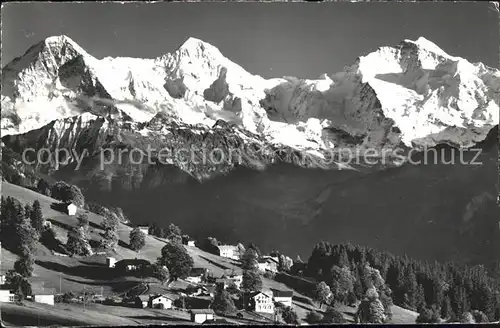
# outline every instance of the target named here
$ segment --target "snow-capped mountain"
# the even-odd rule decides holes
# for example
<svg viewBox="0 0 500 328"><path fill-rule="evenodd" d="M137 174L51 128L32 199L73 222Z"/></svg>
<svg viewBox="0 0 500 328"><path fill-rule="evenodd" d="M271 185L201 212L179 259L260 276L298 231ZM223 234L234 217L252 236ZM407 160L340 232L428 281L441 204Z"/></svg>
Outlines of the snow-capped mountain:
<svg viewBox="0 0 500 328"><path fill-rule="evenodd" d="M415 41L405 40L395 46L386 46L358 59L343 72L324 75L317 80L301 79L291 77L267 79L251 74L222 55L216 47L191 37L174 52L154 59L110 58L96 59L67 36L58 36L49 38L33 46L21 57L17 58L3 68L2 91L2 119L1 126L3 135L24 133L41 127L49 122L89 112L99 116L111 117L122 122L147 123L161 112L177 122L211 127L220 119L258 135L271 144L283 145L298 149L321 150L339 143L339 135L347 136L360 146L377 147L403 144L414 147L435 145L441 143L467 147L484 139L489 130L499 122L499 105L494 96L500 91L500 72L479 63L471 63L462 58L451 56L423 37Z"/></svg>

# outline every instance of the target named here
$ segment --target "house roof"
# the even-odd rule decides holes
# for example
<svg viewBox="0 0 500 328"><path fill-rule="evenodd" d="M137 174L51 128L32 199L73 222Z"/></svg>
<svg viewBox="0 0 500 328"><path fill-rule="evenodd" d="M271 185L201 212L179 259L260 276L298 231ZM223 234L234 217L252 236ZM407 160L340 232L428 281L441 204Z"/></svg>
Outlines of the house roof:
<svg viewBox="0 0 500 328"><path fill-rule="evenodd" d="M293 297L293 291L285 291L273 290L273 297Z"/></svg>
<svg viewBox="0 0 500 328"><path fill-rule="evenodd" d="M32 288L32 295L54 295L56 292L54 288L48 288L38 287L39 286Z"/></svg>
<svg viewBox="0 0 500 328"><path fill-rule="evenodd" d="M150 298L149 295L138 295L137 298L138 298L142 301L149 301Z"/></svg>
<svg viewBox="0 0 500 328"><path fill-rule="evenodd" d="M213 309L193 309L189 311L193 314L214 314L214 313Z"/></svg>
<svg viewBox="0 0 500 328"><path fill-rule="evenodd" d="M271 296L264 292L260 291L256 292L254 292L250 293L249 297L252 298L256 297L257 295L262 294L266 296L267 297L271 297Z"/></svg>
<svg viewBox="0 0 500 328"><path fill-rule="evenodd" d="M227 250L237 250L237 246L231 245L218 245L220 246L216 246L218 247L220 251Z"/></svg>
<svg viewBox="0 0 500 328"><path fill-rule="evenodd" d="M173 300L173 298L169 296L162 294L157 294L155 295L150 295L150 299L153 300L158 298L163 297L167 299Z"/></svg>

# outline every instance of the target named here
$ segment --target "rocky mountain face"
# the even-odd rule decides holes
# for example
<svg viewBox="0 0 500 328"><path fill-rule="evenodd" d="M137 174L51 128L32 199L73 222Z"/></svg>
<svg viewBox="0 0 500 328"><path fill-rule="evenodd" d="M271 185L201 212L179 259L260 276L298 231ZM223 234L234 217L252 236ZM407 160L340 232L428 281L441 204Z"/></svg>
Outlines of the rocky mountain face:
<svg viewBox="0 0 500 328"><path fill-rule="evenodd" d="M499 248L498 209L494 202L498 137L499 105L494 95L500 91L500 71L446 53L428 40L405 40L395 46L382 47L357 59L342 72L324 75L315 80L290 77L267 79L249 73L222 55L218 49L198 39L190 38L174 52L154 59L110 58L96 59L67 37L61 36L43 40L2 69L2 112L3 172L34 172L49 179L62 179L82 187L90 201L124 208L134 223L174 222L192 235L211 235L227 242L252 241L267 250L278 248L292 255L298 253L302 256L319 240L348 241L430 260L459 260L484 264L497 257ZM443 152L446 159L454 158L457 166L439 162L432 165L394 165L395 161L366 165L342 164L342 149L390 149L399 146L407 153L427 147ZM480 148L480 166L461 163L458 149ZM35 159L36 150L64 151L58 162L53 158ZM33 165L23 166L19 157L30 147L35 151L25 153ZM465 156L471 162L476 154L470 149Z"/></svg>
<svg viewBox="0 0 500 328"><path fill-rule="evenodd" d="M198 39L190 38L174 52L154 59L112 58L96 59L66 36L49 38L33 46L21 57L17 58L2 69L2 105L6 113L2 117L2 133L17 134L41 127L53 120L65 118L86 112L138 123L148 123L158 112L184 123L212 127L219 118L260 136L268 143L283 145L302 150L323 150L338 143L368 147L391 147L402 143L409 147L433 146L440 143L468 147L484 139L490 129L498 123L498 101L494 96L500 89L500 72L478 63L473 64L462 58L451 56L423 37L415 41L405 40L395 46L386 46L359 58L343 72L323 76L316 80L300 79L291 77L267 79L251 74L222 55L218 49Z"/></svg>

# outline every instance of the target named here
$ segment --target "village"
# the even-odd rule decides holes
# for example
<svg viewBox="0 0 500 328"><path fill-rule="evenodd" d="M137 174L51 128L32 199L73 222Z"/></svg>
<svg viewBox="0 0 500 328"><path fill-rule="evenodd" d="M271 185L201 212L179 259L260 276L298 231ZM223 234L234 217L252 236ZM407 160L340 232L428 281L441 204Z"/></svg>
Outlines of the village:
<svg viewBox="0 0 500 328"><path fill-rule="evenodd" d="M122 293L104 293L102 286L97 292L89 286L86 292L76 291L63 292L61 277L59 283L59 290L52 284L41 277L31 277L30 282L31 287L29 294L24 296L24 301L56 307L60 304L81 305L83 309L89 309L94 305L135 309L151 309L184 313L184 318L188 315L189 321L195 324L238 324L242 322L278 323L283 321L280 316L281 309L292 308L293 291L288 288L281 289L262 285L262 279L269 281L278 272L280 261L278 254L264 255L260 254L252 260L254 273L259 281L255 288L242 286L244 281L241 258L245 255L242 251L242 246L219 244L210 254L215 260L208 260L208 254L198 248L197 241L183 237L181 246L190 252L199 252L212 266L193 266L184 277L159 283L150 277L153 263L143 257L110 256L110 252L96 252L86 257L78 257L78 261L92 264L92 266L82 267L81 271L99 268L99 279L118 277L137 277L135 285ZM214 301L220 291L225 291L230 297L235 310L229 315L217 315L213 308ZM5 269L0 276L0 303L21 304L17 291L7 288ZM72 202L61 203L53 202L50 206L52 210L66 214L60 218L75 218L84 211ZM173 241L152 235L152 229L148 226L136 226L135 229L145 236L146 243L150 240L167 244ZM56 229L61 222L47 219L44 223L45 228ZM51 259L57 257L66 261L75 257L52 251ZM230 267L216 262L222 259L231 263ZM167 266L162 267L168 271Z"/></svg>

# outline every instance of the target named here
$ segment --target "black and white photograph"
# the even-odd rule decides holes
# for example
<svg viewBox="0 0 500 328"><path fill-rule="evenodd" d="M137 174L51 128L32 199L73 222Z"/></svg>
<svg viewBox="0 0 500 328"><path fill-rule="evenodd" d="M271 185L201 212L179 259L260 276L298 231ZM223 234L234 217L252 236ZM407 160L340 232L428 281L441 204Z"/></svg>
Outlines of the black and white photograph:
<svg viewBox="0 0 500 328"><path fill-rule="evenodd" d="M248 325L401 324L500 324L500 195L499 191L500 43L500 15L498 2L267 1L89 2L38 2L3 2L1 10L1 96L0 321L4 327L46 326Z"/></svg>

